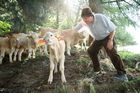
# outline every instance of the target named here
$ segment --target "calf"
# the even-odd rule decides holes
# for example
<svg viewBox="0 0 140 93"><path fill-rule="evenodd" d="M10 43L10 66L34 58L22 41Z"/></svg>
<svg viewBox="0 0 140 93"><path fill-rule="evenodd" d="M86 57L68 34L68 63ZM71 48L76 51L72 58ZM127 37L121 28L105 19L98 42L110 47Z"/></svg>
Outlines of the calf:
<svg viewBox="0 0 140 93"><path fill-rule="evenodd" d="M81 48L85 50L83 51L87 50L87 41L89 37L89 34L85 31L82 32L83 36L85 36L85 38L80 40L79 43L81 43Z"/></svg>
<svg viewBox="0 0 140 93"><path fill-rule="evenodd" d="M66 81L64 73L64 68L65 54L64 56L65 48L65 44L64 40L58 40L53 33L49 32L46 32L46 33L43 39L45 40L45 41L49 46L50 58L49 56L50 60L50 73L48 81L49 84L51 84L53 80L53 70L56 74L57 70L57 65L59 61L60 63L59 68L61 72L61 79L64 84Z"/></svg>
<svg viewBox="0 0 140 93"><path fill-rule="evenodd" d="M35 51L37 47L38 39L38 34L33 32L32 33L31 32L29 36L25 34L19 34L21 33L17 34L15 34L11 36L17 38L18 43L14 54L14 61L16 61L16 58L18 52L18 60L21 61L21 58L23 51L28 50L29 54L28 52L28 59L31 58L32 52L33 54L33 58L35 58Z"/></svg>
<svg viewBox="0 0 140 93"><path fill-rule="evenodd" d="M48 27L41 27L39 30L39 38L43 38L46 32L53 32L53 33L58 31L59 30Z"/></svg>
<svg viewBox="0 0 140 93"><path fill-rule="evenodd" d="M0 37L0 64L2 64L2 61L5 55L5 53L8 53L9 55L9 61L12 63L13 62L12 57L13 53L15 50L17 43L17 39L13 37L9 38L4 37Z"/></svg>
<svg viewBox="0 0 140 93"><path fill-rule="evenodd" d="M43 38L46 32L53 32L51 33L59 32L57 31L59 30L48 27L41 27L39 30L39 36L40 40ZM44 54L48 55L48 52L47 45L42 43L43 44L39 43L40 47L39 45L40 52L41 54L45 53Z"/></svg>
<svg viewBox="0 0 140 93"><path fill-rule="evenodd" d="M80 43L78 42L86 37L81 33L74 31L75 32L66 37L64 37L64 42L65 40L67 53L68 55L72 55L70 53L71 47L77 44L78 43ZM68 33L72 31L73 30L65 30L61 31L61 33L62 37L64 34L64 36Z"/></svg>
<svg viewBox="0 0 140 93"><path fill-rule="evenodd" d="M19 54L18 58L19 56L19 61L21 61L21 55L24 50L28 50L28 58L26 59L30 59L32 54L33 54L33 58L35 58L35 53L37 46L39 38L38 40L38 34L36 33L31 34L30 36L22 37L19 38L19 43L20 45L18 54Z"/></svg>

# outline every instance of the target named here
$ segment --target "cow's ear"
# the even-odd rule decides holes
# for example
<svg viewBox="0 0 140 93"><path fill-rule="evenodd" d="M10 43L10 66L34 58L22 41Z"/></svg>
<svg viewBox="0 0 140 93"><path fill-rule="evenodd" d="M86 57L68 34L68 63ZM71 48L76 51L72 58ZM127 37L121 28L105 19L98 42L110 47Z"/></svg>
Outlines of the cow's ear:
<svg viewBox="0 0 140 93"><path fill-rule="evenodd" d="M60 33L57 32L52 33L56 36L56 35Z"/></svg>
<svg viewBox="0 0 140 93"><path fill-rule="evenodd" d="M27 38L32 38L32 36L28 35L27 34Z"/></svg>
<svg viewBox="0 0 140 93"><path fill-rule="evenodd" d="M32 31L28 31L29 35L31 35L35 33Z"/></svg>
<svg viewBox="0 0 140 93"><path fill-rule="evenodd" d="M56 38L60 37L60 33L58 32L54 32L56 33L53 33L55 37L58 37Z"/></svg>

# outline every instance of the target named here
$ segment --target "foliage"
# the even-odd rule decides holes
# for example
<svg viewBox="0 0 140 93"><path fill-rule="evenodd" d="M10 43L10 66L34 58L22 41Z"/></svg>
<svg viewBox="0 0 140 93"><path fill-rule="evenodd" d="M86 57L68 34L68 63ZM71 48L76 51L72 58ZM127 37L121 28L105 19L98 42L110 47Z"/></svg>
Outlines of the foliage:
<svg viewBox="0 0 140 93"><path fill-rule="evenodd" d="M84 57L86 56L80 56L77 60L78 63L82 63L82 62L86 64L88 64L89 61Z"/></svg>
<svg viewBox="0 0 140 93"><path fill-rule="evenodd" d="M48 13L49 9L49 8L52 4L53 1L56 1L54 0L38 0L40 1L34 0L2 0L0 3L0 20L9 22L12 26L13 27L11 27L14 32L26 32L26 30L35 30L37 26L35 25L42 25L45 21L46 23L46 17Z"/></svg>
<svg viewBox="0 0 140 93"><path fill-rule="evenodd" d="M140 61L140 54L136 54L131 52L125 51L120 51L118 52L120 56L123 60L124 60L125 64L129 66L130 67L135 67L135 63Z"/></svg>
<svg viewBox="0 0 140 93"><path fill-rule="evenodd" d="M93 85L93 84L90 83L90 93L96 93L96 91Z"/></svg>
<svg viewBox="0 0 140 93"><path fill-rule="evenodd" d="M129 59L129 60L133 59L138 61L139 59L140 61L140 54L136 54L131 52L125 51L119 51L119 55L120 55L122 59Z"/></svg>
<svg viewBox="0 0 140 93"><path fill-rule="evenodd" d="M6 22L4 22L0 21L0 36L3 36L7 33L11 32L10 27L11 29L11 25Z"/></svg>
<svg viewBox="0 0 140 93"><path fill-rule="evenodd" d="M137 42L133 40L133 36L130 34L124 29L120 27L119 27L116 32L115 37L115 39L118 45L121 46L131 45L135 45L136 43Z"/></svg>
<svg viewBox="0 0 140 93"><path fill-rule="evenodd" d="M17 0L2 0L0 3L0 11L1 9L0 13L1 15L0 16L0 20L5 21L7 21L10 25L11 23L11 27L12 31L17 32L19 32L25 28L24 26L24 22L22 14L22 11L19 7Z"/></svg>
<svg viewBox="0 0 140 93"><path fill-rule="evenodd" d="M137 42L133 40L133 36L129 33L126 31L126 28L130 25L136 26L137 25L135 21L136 20L133 20L129 17L126 14L130 14L131 12L129 11L134 11L134 9L132 10L133 9L128 10L128 9L122 11L126 12L125 14L121 11L120 10L116 4L112 3L108 3L103 5L105 15L111 18L111 20L116 26L116 30L115 39L118 45L122 46L129 45L135 45L136 43ZM125 4L121 4L125 6L120 7L122 8L131 7Z"/></svg>

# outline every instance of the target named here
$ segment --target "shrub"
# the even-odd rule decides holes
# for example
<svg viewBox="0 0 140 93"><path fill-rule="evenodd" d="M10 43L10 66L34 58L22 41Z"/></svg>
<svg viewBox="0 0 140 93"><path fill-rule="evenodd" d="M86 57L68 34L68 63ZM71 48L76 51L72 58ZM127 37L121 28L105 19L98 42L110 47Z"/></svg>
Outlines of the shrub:
<svg viewBox="0 0 140 93"><path fill-rule="evenodd" d="M11 25L6 22L4 22L0 21L0 36L4 36L7 32L8 33L12 31L9 29L11 29Z"/></svg>

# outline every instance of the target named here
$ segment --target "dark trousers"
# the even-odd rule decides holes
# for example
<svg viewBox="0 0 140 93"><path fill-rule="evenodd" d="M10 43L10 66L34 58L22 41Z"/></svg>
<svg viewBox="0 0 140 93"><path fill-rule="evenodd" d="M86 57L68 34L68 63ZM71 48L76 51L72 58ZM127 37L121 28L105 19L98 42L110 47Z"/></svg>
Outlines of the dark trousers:
<svg viewBox="0 0 140 93"><path fill-rule="evenodd" d="M107 43L109 39L109 37L108 35L105 39L101 40L96 40L92 43L88 49L88 53L93 63L93 68L95 72L102 70L100 68L100 66L97 54L98 54L99 50L103 47L104 47L113 64L116 69L118 74L122 74L126 73L123 62L119 55L118 56L117 51L115 47L116 47L116 44L114 40L113 41L113 47L110 51L107 47Z"/></svg>

